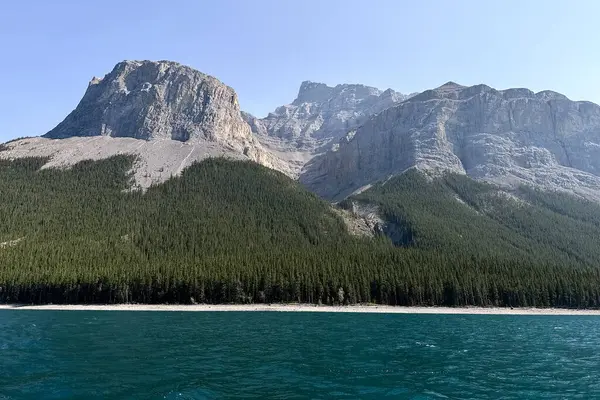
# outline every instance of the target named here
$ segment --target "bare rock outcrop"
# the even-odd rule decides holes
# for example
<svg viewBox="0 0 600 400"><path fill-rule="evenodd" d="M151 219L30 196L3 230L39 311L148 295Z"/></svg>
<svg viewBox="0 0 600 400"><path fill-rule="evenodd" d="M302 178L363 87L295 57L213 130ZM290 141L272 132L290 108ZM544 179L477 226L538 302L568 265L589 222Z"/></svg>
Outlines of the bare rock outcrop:
<svg viewBox="0 0 600 400"><path fill-rule="evenodd" d="M507 190L526 184L549 190L558 190L600 201L600 106L589 102L572 101L563 95L552 91L533 92L524 88L497 90L485 85L467 87L451 82L434 89L406 96L389 89L385 91L362 85L338 85L334 87L308 81L302 82L297 98L261 119L240 111L235 91L212 77L177 63L166 61L123 61L103 78L93 78L79 105L55 128L42 137L15 140L0 146L0 159L34 156L50 157L46 167L65 167L86 159L102 159L118 154L134 154L137 160L133 171L137 185L143 188L178 174L195 161L215 156L249 159L297 178L310 189L327 199L340 200L373 184L412 168L438 173L452 172L495 183Z"/></svg>
<svg viewBox="0 0 600 400"><path fill-rule="evenodd" d="M166 61L155 62L149 61L124 61L117 64L111 72L101 79L95 78L91 81L85 94L76 109L71 113L57 126L44 136L48 138L61 138L77 136L97 136L128 137L147 140L168 139L183 141L202 139L216 141L242 141L251 139L248 128L241 119L237 96L233 89L225 85L215 78L178 63Z"/></svg>

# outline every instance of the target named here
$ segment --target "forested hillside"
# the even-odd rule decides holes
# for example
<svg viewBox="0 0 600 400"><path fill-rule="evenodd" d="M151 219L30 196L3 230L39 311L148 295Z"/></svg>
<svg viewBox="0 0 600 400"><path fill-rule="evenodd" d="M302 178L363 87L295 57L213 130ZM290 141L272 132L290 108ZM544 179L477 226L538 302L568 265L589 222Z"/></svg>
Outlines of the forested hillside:
<svg viewBox="0 0 600 400"><path fill-rule="evenodd" d="M68 170L40 169L45 159L0 161L0 302L49 303L111 303L126 302L169 303L278 302L343 303L372 302L397 305L466 305L600 307L600 250L596 244L600 233L600 206L564 196L523 189L519 201L499 193L495 188L455 175L434 181L412 171L340 204L347 207L350 202L378 204L383 217L391 223L385 228L395 243L384 235L372 239L349 236L344 224L329 205L282 174L250 162L208 159L185 170L181 177L174 178L143 193L129 191L132 158L121 156L101 161L80 163Z"/></svg>
<svg viewBox="0 0 600 400"><path fill-rule="evenodd" d="M487 257L512 258L516 260L528 259L536 263L558 262L563 265L577 265L600 266L600 205L557 192L548 192L522 187L517 193L511 194L499 190L494 186L473 180L464 175L450 174L433 179L422 173L412 170L344 201L339 205L348 208L351 203L377 205L385 220L389 222L388 233L397 245L408 246L442 252L446 254L459 253Z"/></svg>

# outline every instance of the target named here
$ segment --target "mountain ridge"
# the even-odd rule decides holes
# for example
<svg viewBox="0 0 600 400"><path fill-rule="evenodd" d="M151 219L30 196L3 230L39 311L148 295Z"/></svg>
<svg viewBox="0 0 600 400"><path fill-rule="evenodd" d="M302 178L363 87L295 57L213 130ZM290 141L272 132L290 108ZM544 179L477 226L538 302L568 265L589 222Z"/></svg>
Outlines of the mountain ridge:
<svg viewBox="0 0 600 400"><path fill-rule="evenodd" d="M280 106L263 118L259 118L247 113L242 113L243 118L250 126L254 135L264 147L289 163L291 175L296 178L302 174L303 169L312 158L327 151L333 143L352 129L356 128L371 116L405 100L410 96L388 89L384 91L373 87L359 84L338 84L334 86L312 81L303 81L294 100L290 103Z"/></svg>
<svg viewBox="0 0 600 400"><path fill-rule="evenodd" d="M466 87L455 85L443 85L438 88L426 91L373 116L356 130L341 138L331 150L313 160L300 179L313 190L327 198L340 199L359 188L412 168L456 172L498 184L508 189L524 184L555 190L561 190L596 200L600 199L599 161L600 157L600 106L587 102L574 102L555 92L543 91L536 94L528 90L518 89L496 90L485 85Z"/></svg>
<svg viewBox="0 0 600 400"><path fill-rule="evenodd" d="M307 80L301 83L297 97L290 103L279 107L264 118L257 118L240 110L235 91L215 78L178 63L167 61L122 61L104 77L92 79L79 105L58 125L42 137L13 141L3 145L2 158L30 156L50 157L47 167L68 166L87 158L99 159L122 153L135 154L140 158L135 167L137 185L144 188L178 174L195 160L223 155L237 159L248 159L285 173L326 198L336 200L412 168L460 173L513 190L522 184L566 192L594 200L600 200L600 123L600 107L591 102L570 100L562 94L548 90L535 93L525 88L497 90L483 84L466 86L450 81L436 88L409 95L358 84L340 84L333 86Z"/></svg>

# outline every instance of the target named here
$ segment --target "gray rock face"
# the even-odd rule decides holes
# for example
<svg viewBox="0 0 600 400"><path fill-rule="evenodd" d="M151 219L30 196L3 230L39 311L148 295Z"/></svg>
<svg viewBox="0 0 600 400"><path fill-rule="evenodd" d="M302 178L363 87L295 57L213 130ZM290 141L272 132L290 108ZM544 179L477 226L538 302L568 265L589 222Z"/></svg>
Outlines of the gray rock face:
<svg viewBox="0 0 600 400"><path fill-rule="evenodd" d="M294 142L299 146L310 146L316 141L339 138L349 130L354 128L366 121L369 117L405 100L407 96L389 89L385 91L363 85L347 84L330 87L322 83L306 81L301 84L297 98L290 104L281 106L264 118L260 120L248 115L244 118L251 124L254 133L261 135L267 135Z"/></svg>
<svg viewBox="0 0 600 400"><path fill-rule="evenodd" d="M322 196L333 199L340 199L368 185L413 167L433 171L452 171L495 183L508 188L523 184L528 184L552 190L563 190L600 201L600 107L592 103L571 101L561 94L547 91L535 94L527 89L496 90L484 85L465 87L450 82L436 89L426 91L376 115L356 129L350 131L327 153L310 161L300 178L307 186Z"/></svg>
<svg viewBox="0 0 600 400"><path fill-rule="evenodd" d="M235 91L214 78L175 62L125 61L116 65L114 69L102 79L94 78L90 83L84 96L75 110L61 123L44 136L50 138L62 138L76 136L96 136L129 137L148 140L157 139L169 139L184 141L199 139L228 141L250 139L247 127L242 121Z"/></svg>
<svg viewBox="0 0 600 400"><path fill-rule="evenodd" d="M217 79L177 63L165 61L125 61L116 65L112 71L103 78L93 78L77 108L66 117L64 121L41 138L24 139L6 144L0 158L36 156L50 157L49 167L67 167L85 159L102 159L118 154L132 154L137 156L135 175L136 183L143 188L178 174L193 162L211 156L223 156L253 160L269 167L284 171L288 170L287 164L262 148L241 116L236 93Z"/></svg>
<svg viewBox="0 0 600 400"><path fill-rule="evenodd" d="M403 101L410 97L389 89L385 91L363 85L351 84L344 84L333 87L320 83L305 81L301 85L296 99L290 104L279 107L265 118L260 119L246 113L242 113L243 118L250 126L255 136L266 150L287 162L286 174L298 178L306 164L313 158L326 151L341 137L367 120L371 116Z"/></svg>

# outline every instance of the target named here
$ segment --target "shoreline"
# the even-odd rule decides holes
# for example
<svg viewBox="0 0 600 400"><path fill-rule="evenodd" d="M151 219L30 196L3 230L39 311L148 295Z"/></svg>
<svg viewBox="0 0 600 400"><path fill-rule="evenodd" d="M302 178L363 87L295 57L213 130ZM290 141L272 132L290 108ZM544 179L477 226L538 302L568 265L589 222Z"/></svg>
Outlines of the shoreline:
<svg viewBox="0 0 600 400"><path fill-rule="evenodd" d="M91 305L38 305L0 304L0 310L78 311L156 311L179 312L229 312L233 311L244 312L321 312L354 313L408 314L444 314L467 315L600 315L600 309L571 309L549 308L508 308L492 307L488 308L480 307L425 307L417 306L413 307L401 306L370 305L330 306L320 306L305 304L275 304L271 305L261 304L237 305L209 305L205 304L199 305L137 304Z"/></svg>

